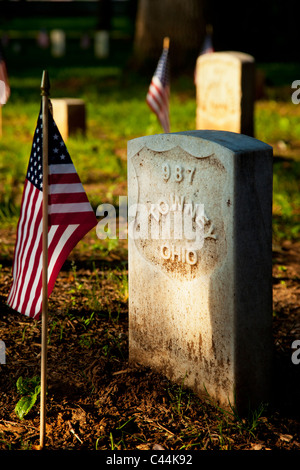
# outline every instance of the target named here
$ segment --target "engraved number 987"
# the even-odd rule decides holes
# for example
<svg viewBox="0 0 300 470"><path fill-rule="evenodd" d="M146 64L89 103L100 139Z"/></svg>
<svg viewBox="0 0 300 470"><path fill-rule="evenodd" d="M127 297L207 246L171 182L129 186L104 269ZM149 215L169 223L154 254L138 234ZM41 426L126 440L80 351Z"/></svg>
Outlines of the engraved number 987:
<svg viewBox="0 0 300 470"><path fill-rule="evenodd" d="M178 165L175 165L174 170L174 178L176 182L180 182L183 180L184 176L184 168ZM171 175L171 169L169 164L165 162L162 166L163 178L166 182L170 179ZM187 168L186 171L188 176L188 180L191 185L195 171L195 168Z"/></svg>

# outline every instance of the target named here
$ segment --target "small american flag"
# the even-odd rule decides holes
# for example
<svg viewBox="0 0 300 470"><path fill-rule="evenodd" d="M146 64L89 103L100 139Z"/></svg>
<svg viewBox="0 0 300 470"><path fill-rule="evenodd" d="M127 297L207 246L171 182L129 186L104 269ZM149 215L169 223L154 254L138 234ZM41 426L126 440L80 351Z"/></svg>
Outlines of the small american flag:
<svg viewBox="0 0 300 470"><path fill-rule="evenodd" d="M48 157L49 161L48 212L48 296L51 294L58 274L69 253L83 236L87 233L97 224L97 220L71 159L65 144L49 110L48 111ZM43 191L43 175L42 170L43 164L42 135L43 131L42 114L40 110L32 146L23 192L20 215L18 224L13 266L13 281L7 302L10 307L23 314L38 319L42 309L42 273Z"/></svg>
<svg viewBox="0 0 300 470"><path fill-rule="evenodd" d="M157 116L163 128L166 133L170 132L169 111L169 95L170 91L169 82L169 47L164 47L155 72L152 78L152 80L147 94L146 101L150 108Z"/></svg>
<svg viewBox="0 0 300 470"><path fill-rule="evenodd" d="M8 78L7 69L3 54L0 46L0 104L1 106L6 104L10 96L10 88Z"/></svg>

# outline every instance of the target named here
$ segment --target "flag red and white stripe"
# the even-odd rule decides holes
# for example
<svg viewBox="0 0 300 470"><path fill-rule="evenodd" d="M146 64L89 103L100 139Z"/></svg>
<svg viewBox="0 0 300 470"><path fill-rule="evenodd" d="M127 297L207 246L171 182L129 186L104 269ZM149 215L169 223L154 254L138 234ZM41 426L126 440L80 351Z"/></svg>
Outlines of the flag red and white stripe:
<svg viewBox="0 0 300 470"><path fill-rule="evenodd" d="M48 297L51 294L58 274L69 253L83 236L97 224L97 220L65 145L49 111L48 119L49 123L48 133L49 142L48 217ZM42 305L42 262L43 208L42 141L42 117L40 112L33 142L23 193L20 215L18 224L13 267L13 281L7 302L9 306L19 312L36 319L40 316Z"/></svg>
<svg viewBox="0 0 300 470"><path fill-rule="evenodd" d="M170 92L169 81L169 47L164 47L155 72L152 78L149 89L147 94L146 101L150 108L157 116L163 128L166 133L170 132L169 109L169 96Z"/></svg>

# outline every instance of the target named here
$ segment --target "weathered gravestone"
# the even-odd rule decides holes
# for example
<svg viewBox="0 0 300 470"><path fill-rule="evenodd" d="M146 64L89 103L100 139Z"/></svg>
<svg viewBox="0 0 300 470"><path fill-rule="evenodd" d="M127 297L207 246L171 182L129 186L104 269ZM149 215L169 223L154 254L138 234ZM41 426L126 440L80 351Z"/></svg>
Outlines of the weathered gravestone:
<svg viewBox="0 0 300 470"><path fill-rule="evenodd" d="M268 398L271 367L272 269L271 227L272 221L272 148L251 137L223 131L193 131L136 138L128 143L128 233L129 255L129 355L131 363L137 362L150 367L177 382L182 382L200 395L207 391L211 397L223 406L236 403L241 412L250 402L254 406Z"/></svg>
<svg viewBox="0 0 300 470"><path fill-rule="evenodd" d="M245 134L250 136L254 136L253 121L255 90L255 62L253 57L247 54L238 52L216 52L214 53L201 55L197 60L196 69L196 99L197 103L196 116L196 129L208 129L228 131Z"/></svg>
<svg viewBox="0 0 300 470"><path fill-rule="evenodd" d="M85 104L84 100L75 98L63 98L59 99L53 99L51 100L53 111L53 117L59 129L63 139L66 140L69 136L78 132L85 133L86 129L86 113Z"/></svg>

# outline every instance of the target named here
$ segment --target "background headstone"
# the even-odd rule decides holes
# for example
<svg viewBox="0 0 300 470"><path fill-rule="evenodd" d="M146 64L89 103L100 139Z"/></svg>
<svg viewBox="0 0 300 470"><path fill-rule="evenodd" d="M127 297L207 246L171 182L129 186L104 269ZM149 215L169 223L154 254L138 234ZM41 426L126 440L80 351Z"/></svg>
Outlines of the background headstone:
<svg viewBox="0 0 300 470"><path fill-rule="evenodd" d="M98 58L103 59L108 57L109 55L109 31L103 31L97 31L95 34L94 42L94 46L95 56Z"/></svg>
<svg viewBox="0 0 300 470"><path fill-rule="evenodd" d="M59 130L61 134L63 139L66 140L69 136L78 132L85 133L86 129L86 113L85 104L84 100L80 99L72 98L64 98L60 99L51 99L52 106L53 110L53 117Z"/></svg>
<svg viewBox="0 0 300 470"><path fill-rule="evenodd" d="M51 52L54 57L62 57L65 55L66 49L66 36L64 31L62 30L52 30L50 34L51 44Z"/></svg>
<svg viewBox="0 0 300 470"><path fill-rule="evenodd" d="M255 62L253 57L247 54L238 52L216 52L209 54L205 54L198 57L196 67L196 99L197 103L196 118L196 129L221 130L235 132L252 136L254 135L253 121L255 90Z"/></svg>
<svg viewBox="0 0 300 470"><path fill-rule="evenodd" d="M248 400L255 406L268 397L270 381L272 340L271 333L272 309L272 147L245 135L219 131L194 131L143 137L128 142L128 233L129 255L129 360L149 366L172 380L185 384L200 395L207 393L225 408L235 403L241 411L248 406ZM188 231L182 230L181 216L188 216L187 220L192 222L192 231L198 230L202 235L196 243Z"/></svg>

